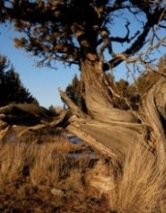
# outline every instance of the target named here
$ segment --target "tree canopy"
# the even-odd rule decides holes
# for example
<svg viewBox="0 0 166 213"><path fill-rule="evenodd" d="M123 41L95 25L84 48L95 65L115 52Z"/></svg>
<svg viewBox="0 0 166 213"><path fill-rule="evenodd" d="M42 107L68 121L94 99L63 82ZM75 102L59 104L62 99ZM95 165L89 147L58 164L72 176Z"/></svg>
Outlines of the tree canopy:
<svg viewBox="0 0 166 213"><path fill-rule="evenodd" d="M104 62L104 69L114 67L123 61L130 62L137 61L140 56L142 62L148 62L147 56L150 51L160 46L166 40L165 36L157 34L160 29L165 29L166 13L166 4L164 0L152 1L122 0L78 0L22 0L1 0L0 6L1 12L1 22L4 22L8 20L12 22L16 31L23 32L22 37L15 39L15 47L23 47L34 55L40 57L40 65L44 64L49 66L53 64L55 60L61 61L70 64L79 64L82 59L87 59L93 61L100 61ZM139 52L144 45L146 48L142 57L140 55L134 58L131 57ZM120 49L120 52L115 49L115 44L123 44ZM106 49L110 57L105 58L104 53ZM114 29L118 27L118 31ZM145 58L145 53L147 53Z"/></svg>

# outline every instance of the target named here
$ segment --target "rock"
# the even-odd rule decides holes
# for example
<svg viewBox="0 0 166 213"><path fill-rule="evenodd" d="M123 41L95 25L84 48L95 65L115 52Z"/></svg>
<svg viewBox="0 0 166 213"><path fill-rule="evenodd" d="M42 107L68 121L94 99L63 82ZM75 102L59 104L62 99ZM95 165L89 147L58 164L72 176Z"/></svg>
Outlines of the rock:
<svg viewBox="0 0 166 213"><path fill-rule="evenodd" d="M51 191L52 194L59 197L63 197L64 196L64 192L61 190L60 189L52 188Z"/></svg>

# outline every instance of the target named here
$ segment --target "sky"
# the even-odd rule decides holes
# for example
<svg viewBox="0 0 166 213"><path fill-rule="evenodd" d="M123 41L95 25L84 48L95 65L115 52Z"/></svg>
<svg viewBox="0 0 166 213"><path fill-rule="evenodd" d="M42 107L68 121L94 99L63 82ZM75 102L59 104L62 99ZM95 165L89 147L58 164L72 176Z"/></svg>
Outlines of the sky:
<svg viewBox="0 0 166 213"><path fill-rule="evenodd" d="M25 50L15 48L13 43L13 39L16 35L11 26L5 27L4 25L0 25L0 54L7 56L7 57L13 65L15 70L19 75L22 83L29 91L38 101L40 105L47 108L52 105L55 106L62 106L63 104L59 95L58 90L59 86L64 91L66 87L71 82L75 74L79 75L79 71L77 66L68 67L61 64L57 62L57 70L44 67L39 69L35 64L35 59L28 54ZM121 24L122 20L120 16L119 19L114 27L113 32L116 35L120 33L123 37L126 32L125 26L124 29ZM126 78L126 72L124 72L125 66L122 64L116 68L116 75L117 79ZM161 51L156 53L159 57L166 53L164 46ZM134 19L132 22L132 29L134 33L136 25ZM118 52L120 51L121 47L116 44L115 51ZM161 32L161 37L166 34L166 30ZM126 21L125 17L123 21Z"/></svg>
<svg viewBox="0 0 166 213"><path fill-rule="evenodd" d="M54 69L44 67L40 68L35 65L35 59L28 53L24 50L19 48L14 47L13 39L16 34L10 26L5 27L4 25L0 25L0 55L5 55L9 59L13 66L16 72L18 73L22 83L26 89L28 89L31 94L37 99L40 105L47 108L52 105L55 106L63 106L58 90L59 86L64 91L66 87L69 83L70 84L75 74L79 77L80 73L77 66L73 65L72 67L66 66L60 63L56 62L56 70Z"/></svg>
<svg viewBox="0 0 166 213"><path fill-rule="evenodd" d="M38 101L40 105L47 108L51 105L56 106L61 106L63 105L58 92L59 86L64 91L66 87L71 81L76 73L79 77L79 72L77 66L72 66L72 68L65 66L61 64L57 63L57 69L50 69L45 67L39 68L35 65L35 61L33 57L26 53L23 49L19 49L15 48L13 42L12 37L13 39L14 34L13 30L2 25L0 25L1 30L0 39L0 55L5 55L10 61L13 65L15 70L19 75L22 83L29 91Z"/></svg>

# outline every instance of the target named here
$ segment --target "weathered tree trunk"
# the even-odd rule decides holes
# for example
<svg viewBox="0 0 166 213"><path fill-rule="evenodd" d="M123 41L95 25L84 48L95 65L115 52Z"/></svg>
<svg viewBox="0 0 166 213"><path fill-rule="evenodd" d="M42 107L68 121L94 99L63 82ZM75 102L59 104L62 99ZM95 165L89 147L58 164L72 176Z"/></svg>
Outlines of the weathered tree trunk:
<svg viewBox="0 0 166 213"><path fill-rule="evenodd" d="M152 143L153 142L160 157L162 158L162 156L166 154L166 125L165 127L166 121L165 117L166 109L166 79L165 77L161 77L152 88L149 89L146 96L143 100L143 106L142 108L143 116L145 119L150 128L149 139Z"/></svg>
<svg viewBox="0 0 166 213"><path fill-rule="evenodd" d="M152 151L157 151L160 155L161 159L166 151L166 100L166 77L161 77L160 79L155 85L148 90L146 96L144 97L140 111L137 113L130 110L121 110L115 107L113 101L113 90L109 84L106 76L102 69L102 65L98 62L93 63L87 60L80 62L81 74L82 81L84 85L83 92L87 110L87 114L85 113L69 99L65 93L60 90L60 95L69 107L69 110L64 111L60 116L50 123L47 118L47 123L40 122L42 125L27 128L27 131L38 131L43 128L48 127L62 126L82 139L99 151L109 156L116 162L122 162L131 147L142 144L143 146L147 147ZM40 118L44 118L46 112L44 111L28 108L29 112L19 106L9 106L0 109L0 113L3 121L4 116L7 116L11 114L15 108L32 114L33 110L33 116L40 115Z"/></svg>
<svg viewBox="0 0 166 213"><path fill-rule="evenodd" d="M99 150L113 158L120 161L123 160L131 147L141 143L143 146L147 147L152 151L156 150L165 153L166 148L165 132L165 128L161 122L161 115L165 119L165 101L166 88L165 84L166 80L164 77L149 90L144 98L141 111L137 117L134 112L122 110L114 107L111 90L109 90L108 83L105 73L103 72L101 64L98 62L93 63L88 61L81 61L81 76L84 83L84 96L88 113L91 119L87 119L83 116L78 115L77 110L70 104L67 98L63 97L73 112L73 114L77 114L75 118L70 120L70 124L66 127L72 132L80 137ZM164 100L159 96L161 90L162 92Z"/></svg>
<svg viewBox="0 0 166 213"><path fill-rule="evenodd" d="M112 96L111 92L108 88L108 82L105 74L102 69L102 65L99 61L94 63L87 61L86 61L81 62L82 79L84 83L85 87L85 100L87 109L89 114L96 120L109 123L113 121L132 122L137 122L137 118L134 116L132 112L120 110L116 108L114 108L114 104L112 100Z"/></svg>

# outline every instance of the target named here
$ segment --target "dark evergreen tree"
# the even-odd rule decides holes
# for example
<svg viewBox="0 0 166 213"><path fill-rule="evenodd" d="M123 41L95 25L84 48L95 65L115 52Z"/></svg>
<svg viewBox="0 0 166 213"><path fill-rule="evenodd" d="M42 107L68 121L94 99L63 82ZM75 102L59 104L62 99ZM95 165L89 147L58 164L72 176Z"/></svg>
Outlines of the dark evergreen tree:
<svg viewBox="0 0 166 213"><path fill-rule="evenodd" d="M19 77L19 74L15 72L15 71L11 64L7 58L3 56L0 56L0 106L2 106L6 105L10 103L25 103L23 102L30 103L35 101L35 100L30 93L23 85Z"/></svg>
<svg viewBox="0 0 166 213"><path fill-rule="evenodd" d="M67 86L65 91L69 98L78 106L85 112L86 110L83 94L83 88L82 88L83 86L83 82L79 79L78 79L77 75L75 75L71 83L72 84L70 84ZM62 100L63 102L63 99Z"/></svg>

